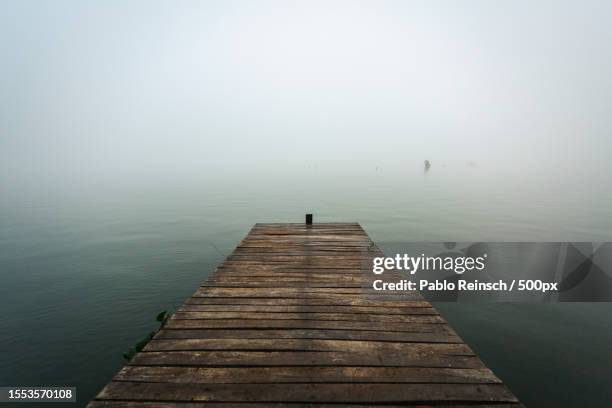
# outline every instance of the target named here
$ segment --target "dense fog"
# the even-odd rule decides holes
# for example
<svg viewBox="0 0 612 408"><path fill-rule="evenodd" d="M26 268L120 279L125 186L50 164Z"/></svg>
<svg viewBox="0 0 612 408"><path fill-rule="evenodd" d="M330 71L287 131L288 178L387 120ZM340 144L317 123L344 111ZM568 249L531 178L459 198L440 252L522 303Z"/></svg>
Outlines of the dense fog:
<svg viewBox="0 0 612 408"><path fill-rule="evenodd" d="M379 1L303 1L131 2L27 1L0 4L0 184L3 192L49 187L72 190L84 185L142 184L162 180L166 183L261 176L270 178L316 173L319 178L384 171L392 178L422 173L424 160L430 160L432 169L478 166L482 173L498 174L500 178L546 175L559 179L577 176L578 181L600 180L609 185L611 140L612 56L609 2L529 2Z"/></svg>

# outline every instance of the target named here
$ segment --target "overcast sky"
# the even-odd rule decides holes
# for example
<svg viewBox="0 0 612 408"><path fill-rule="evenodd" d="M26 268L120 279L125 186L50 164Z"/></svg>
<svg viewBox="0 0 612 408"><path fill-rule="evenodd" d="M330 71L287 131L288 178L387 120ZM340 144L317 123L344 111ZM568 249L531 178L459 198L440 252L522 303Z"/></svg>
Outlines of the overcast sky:
<svg viewBox="0 0 612 408"><path fill-rule="evenodd" d="M612 144L612 3L607 1L319 1L4 1L0 1L0 181L29 181L49 178L108 178L218 171L236 173L261 169L302 167L310 164L360 166L366 163L447 162L468 160L498 162L511 166L538 161L565 169L588 163L607 170Z"/></svg>

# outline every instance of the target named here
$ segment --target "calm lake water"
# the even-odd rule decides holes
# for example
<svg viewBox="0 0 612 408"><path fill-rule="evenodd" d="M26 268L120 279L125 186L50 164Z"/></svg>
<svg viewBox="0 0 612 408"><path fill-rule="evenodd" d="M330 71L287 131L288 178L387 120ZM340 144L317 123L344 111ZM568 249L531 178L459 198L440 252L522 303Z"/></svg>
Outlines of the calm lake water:
<svg viewBox="0 0 612 408"><path fill-rule="evenodd" d="M610 241L612 228L611 188L600 180L557 180L553 171L533 177L514 174L502 177L480 167L433 168L427 175L419 168L404 170L373 167L360 173L307 168L291 176L218 175L224 179L146 184L126 183L124 187L97 185L61 187L49 186L44 190L8 189L0 204L0 295L2 310L0 337L0 385L66 385L78 387L78 407L86 404L124 363L121 354L155 326L154 317L159 311L178 307L231 251L255 222L301 222L305 212L314 212L316 221L358 221L384 250L384 242L413 241L552 241ZM608 304L446 304L436 305L449 322L528 407L609 407L612 400L612 306Z"/></svg>

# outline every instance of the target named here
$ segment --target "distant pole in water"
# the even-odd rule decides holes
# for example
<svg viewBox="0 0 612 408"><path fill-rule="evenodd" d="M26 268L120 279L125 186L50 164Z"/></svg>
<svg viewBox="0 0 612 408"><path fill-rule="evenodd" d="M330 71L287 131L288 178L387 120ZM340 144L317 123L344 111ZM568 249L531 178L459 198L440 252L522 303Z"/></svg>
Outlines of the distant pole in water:
<svg viewBox="0 0 612 408"><path fill-rule="evenodd" d="M428 171L431 166L431 162L430 164L429 160L425 160L424 163L424 170L427 171Z"/></svg>

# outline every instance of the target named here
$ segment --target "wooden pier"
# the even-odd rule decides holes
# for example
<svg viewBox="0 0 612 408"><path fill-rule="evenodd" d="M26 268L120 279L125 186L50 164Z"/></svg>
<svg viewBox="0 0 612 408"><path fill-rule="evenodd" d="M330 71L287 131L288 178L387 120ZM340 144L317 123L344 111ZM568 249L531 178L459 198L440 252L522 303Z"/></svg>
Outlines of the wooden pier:
<svg viewBox="0 0 612 408"><path fill-rule="evenodd" d="M414 292L402 296L382 295L371 290L371 257L383 255L358 223L326 223L322 224L256 224L234 251L172 317L152 341L125 366L88 406L92 408L131 407L135 408L250 407L362 407L369 406L520 407L518 400L457 335L431 305Z"/></svg>

